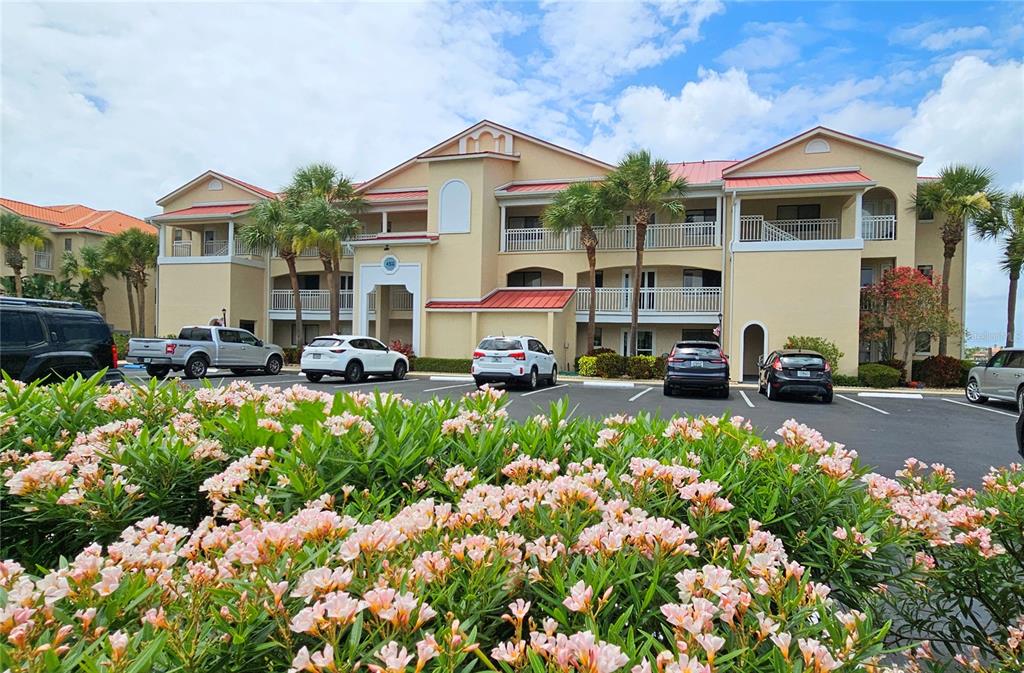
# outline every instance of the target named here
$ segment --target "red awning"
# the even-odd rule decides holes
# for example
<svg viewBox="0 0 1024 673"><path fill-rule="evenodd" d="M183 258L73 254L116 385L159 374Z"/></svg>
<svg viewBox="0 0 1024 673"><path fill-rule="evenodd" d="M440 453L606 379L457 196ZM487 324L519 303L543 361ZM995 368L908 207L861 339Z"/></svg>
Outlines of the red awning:
<svg viewBox="0 0 1024 673"><path fill-rule="evenodd" d="M497 290L481 300L428 301L426 305L428 309L485 310L509 309L530 310L555 310L564 308L572 297L576 290L559 288L560 289L530 289L526 290L510 289Z"/></svg>
<svg viewBox="0 0 1024 673"><path fill-rule="evenodd" d="M869 177L858 171L840 171L836 172L829 172L747 177L726 177L725 184L725 190L739 189L775 188L819 186L825 188L837 185L856 183L871 183L872 181Z"/></svg>

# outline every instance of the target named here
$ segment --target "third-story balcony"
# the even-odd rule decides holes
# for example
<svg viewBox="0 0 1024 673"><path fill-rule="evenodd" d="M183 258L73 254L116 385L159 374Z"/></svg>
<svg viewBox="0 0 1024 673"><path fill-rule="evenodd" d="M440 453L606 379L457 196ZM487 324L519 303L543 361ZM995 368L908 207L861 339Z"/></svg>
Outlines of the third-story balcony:
<svg viewBox="0 0 1024 673"><path fill-rule="evenodd" d="M692 314L716 314L721 310L722 300L722 287L657 287L655 288L644 288L640 290L638 312L642 315L658 314L665 316ZM632 288L597 288L595 299L595 311L601 316L629 316L631 311ZM576 307L578 316L585 320L590 306L591 297L589 288L578 287L576 294Z"/></svg>
<svg viewBox="0 0 1024 673"><path fill-rule="evenodd" d="M690 222L680 223L652 224L648 226L645 241L645 249L707 248L720 245L720 227L718 222ZM543 227L505 229L503 237L502 252L537 252L580 251L584 249L580 242L580 227L561 232L555 232ZM631 250L635 248L636 227L624 225L597 231L599 250Z"/></svg>
<svg viewBox="0 0 1024 673"><path fill-rule="evenodd" d="M835 218L802 219L790 220L765 220L763 216L757 215L742 215L740 219L740 242L774 242L799 241L837 240L841 238L841 228L839 219Z"/></svg>

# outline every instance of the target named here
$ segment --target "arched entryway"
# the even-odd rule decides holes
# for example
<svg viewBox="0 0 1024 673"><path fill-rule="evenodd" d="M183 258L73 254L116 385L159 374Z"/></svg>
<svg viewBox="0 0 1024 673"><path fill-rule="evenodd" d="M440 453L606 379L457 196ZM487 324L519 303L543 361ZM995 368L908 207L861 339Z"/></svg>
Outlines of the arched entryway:
<svg viewBox="0 0 1024 673"><path fill-rule="evenodd" d="M741 356L742 370L741 375L743 380L756 380L758 373L758 359L766 354L767 342L766 330L762 324L757 322L751 322L744 326L742 334L742 352Z"/></svg>
<svg viewBox="0 0 1024 673"><path fill-rule="evenodd" d="M384 336L384 325L396 312L403 313L409 310L410 320L411 341L415 352L420 353L420 309L422 300L421 287L421 271L419 263L401 263L392 255L386 255L382 264L361 264L356 278L357 286L354 292L357 299L353 308L353 327L363 334L370 334L369 321L371 309L374 315L375 327L381 325L380 333ZM381 293L377 290L385 287L389 288ZM375 297L371 303L370 294Z"/></svg>

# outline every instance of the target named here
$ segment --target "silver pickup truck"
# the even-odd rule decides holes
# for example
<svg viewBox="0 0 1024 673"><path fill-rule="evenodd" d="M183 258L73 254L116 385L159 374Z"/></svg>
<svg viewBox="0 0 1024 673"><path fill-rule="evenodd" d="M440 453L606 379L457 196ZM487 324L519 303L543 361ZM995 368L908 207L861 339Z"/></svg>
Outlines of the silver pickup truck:
<svg viewBox="0 0 1024 673"><path fill-rule="evenodd" d="M202 378L210 367L229 368L234 374L241 374L253 370L260 370L273 375L279 374L284 362L283 351L279 346L272 344L267 345L248 331L236 328L211 326L186 326L181 329L177 339L130 338L126 361L143 364L150 376L162 378L172 371L183 371L184 378Z"/></svg>

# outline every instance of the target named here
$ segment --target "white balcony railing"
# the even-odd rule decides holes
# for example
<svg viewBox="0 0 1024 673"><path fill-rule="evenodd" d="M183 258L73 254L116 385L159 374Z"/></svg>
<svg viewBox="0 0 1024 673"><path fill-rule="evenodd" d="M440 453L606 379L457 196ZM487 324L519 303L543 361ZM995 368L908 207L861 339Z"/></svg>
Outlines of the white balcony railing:
<svg viewBox="0 0 1024 673"><path fill-rule="evenodd" d="M226 256L228 253L228 241L226 240L205 240L203 243L203 256Z"/></svg>
<svg viewBox="0 0 1024 673"><path fill-rule="evenodd" d="M721 309L722 287L661 287L641 289L639 299L639 313L718 313ZM631 309L632 288L597 288L595 299L595 310L599 313L608 313L629 314ZM589 312L591 297L589 288L578 287L576 294L577 312Z"/></svg>
<svg viewBox="0 0 1024 673"><path fill-rule="evenodd" d="M260 256L263 254L261 250L258 250L246 244L246 242L238 238L234 238L234 256Z"/></svg>
<svg viewBox="0 0 1024 673"><path fill-rule="evenodd" d="M392 288L390 295L391 311L411 311L413 305L412 294L402 288ZM368 295L367 309L370 313L376 310L376 293Z"/></svg>
<svg viewBox="0 0 1024 673"><path fill-rule="evenodd" d="M299 290L303 312L328 312L330 308L330 294L328 290ZM294 293L289 289L276 289L271 291L271 310L295 311ZM349 290L341 290L339 300L339 312L351 312L353 304L353 292Z"/></svg>
<svg viewBox="0 0 1024 673"><path fill-rule="evenodd" d="M53 270L53 257L51 252L41 251L35 251L34 256L33 265L35 269L42 270Z"/></svg>
<svg viewBox="0 0 1024 673"><path fill-rule="evenodd" d="M876 216L866 215L862 217L862 235L864 240L896 240L896 215L886 215Z"/></svg>
<svg viewBox="0 0 1024 673"><path fill-rule="evenodd" d="M644 248L651 249L691 248L712 247L720 244L720 228L718 222L696 222L692 223L673 223L648 225ZM564 232L555 232L543 227L508 229L504 232L503 250L507 252L534 252L575 251L584 249L580 242L580 228L573 228ZM598 231L598 250L629 250L635 248L635 226L622 226Z"/></svg>
<svg viewBox="0 0 1024 673"><path fill-rule="evenodd" d="M748 216L740 216L740 242L772 242L793 241L838 240L841 236L840 221L836 218L829 218L769 221L760 216Z"/></svg>
<svg viewBox="0 0 1024 673"><path fill-rule="evenodd" d="M171 248L171 257L192 257L192 246L191 241L173 241Z"/></svg>

